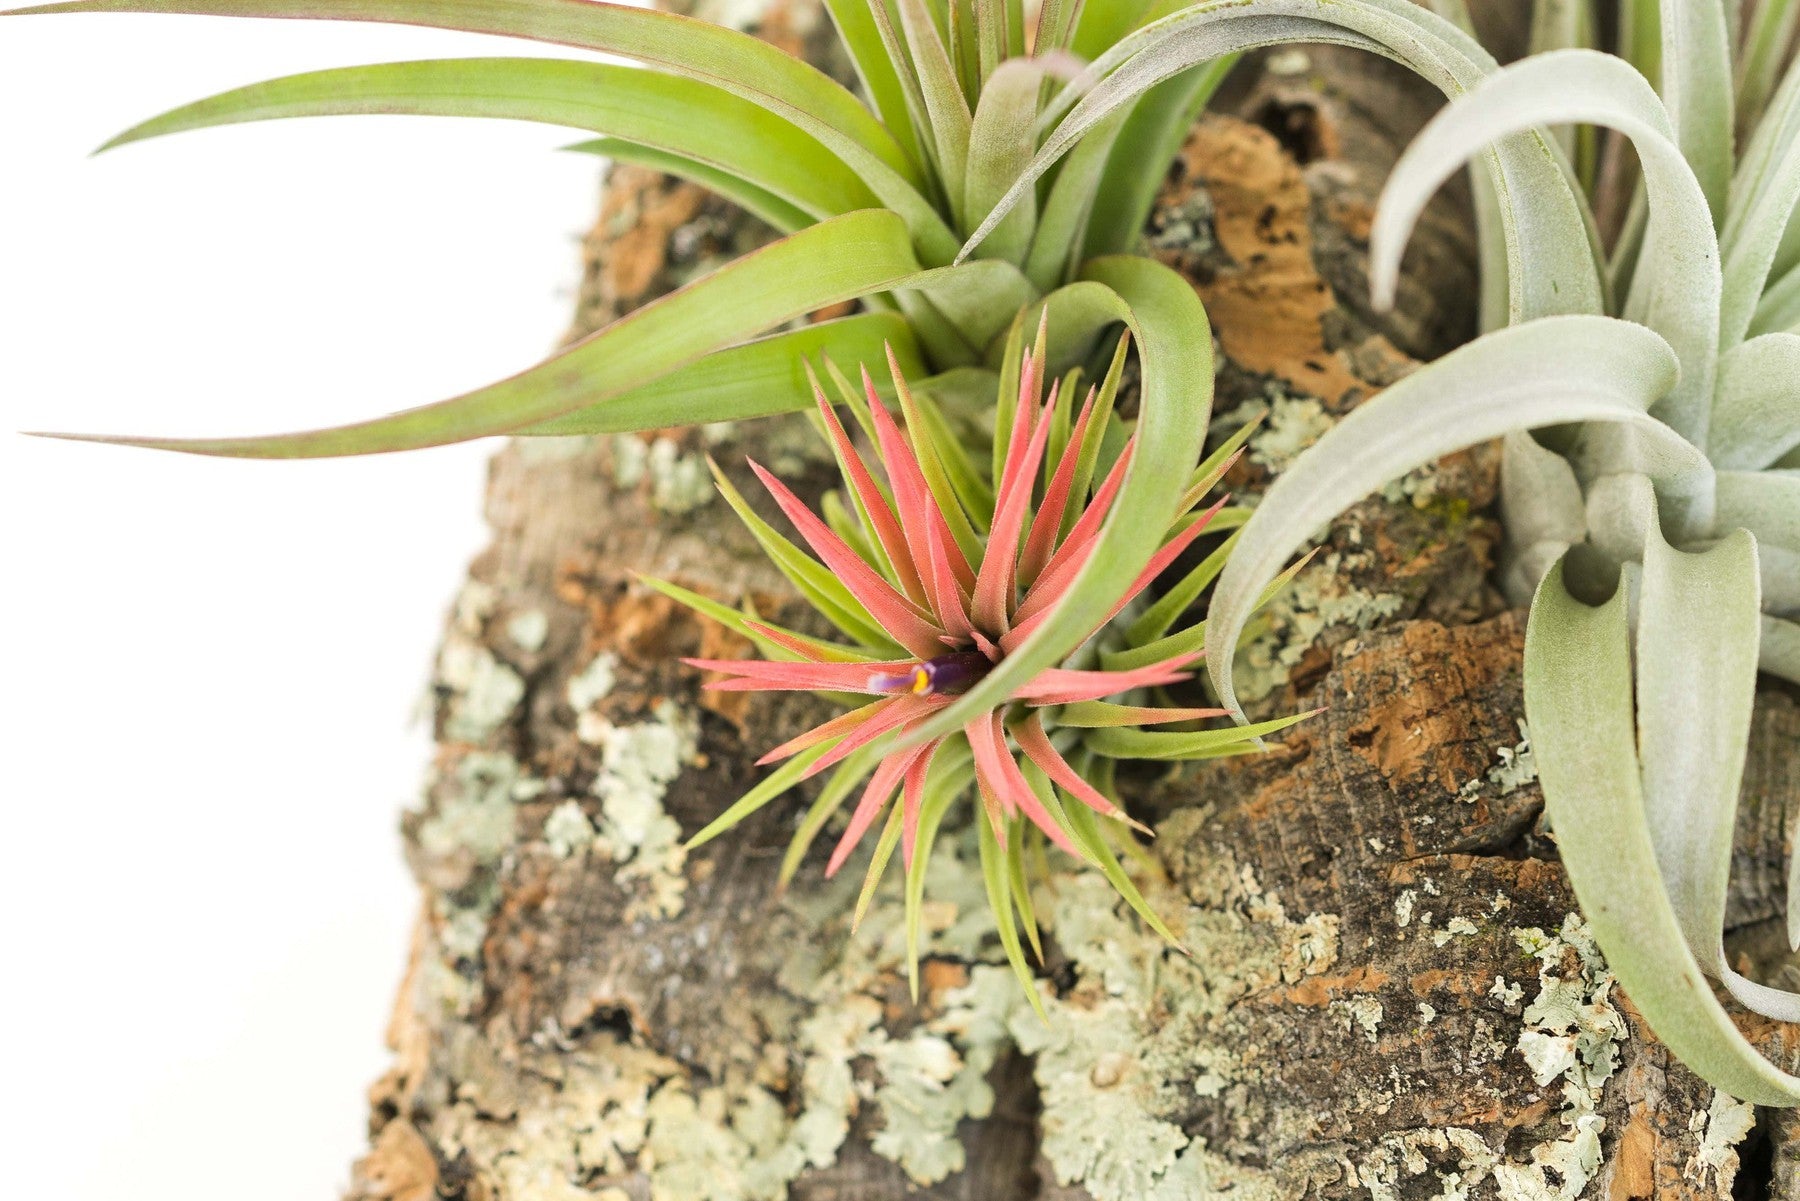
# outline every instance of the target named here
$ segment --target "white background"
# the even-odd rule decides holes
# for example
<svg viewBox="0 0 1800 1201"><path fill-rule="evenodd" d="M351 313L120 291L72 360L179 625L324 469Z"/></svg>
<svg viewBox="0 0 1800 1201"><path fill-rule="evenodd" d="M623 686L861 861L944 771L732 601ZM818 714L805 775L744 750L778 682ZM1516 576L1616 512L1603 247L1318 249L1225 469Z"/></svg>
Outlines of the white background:
<svg viewBox="0 0 1800 1201"><path fill-rule="evenodd" d="M335 1196L363 1142L363 1090L388 1064L381 1037L417 899L400 857L396 816L417 792L429 741L412 720L444 609L484 535L479 513L486 444L328 464L242 463L20 438L22 428L185 434L267 432L342 421L434 400L509 374L547 352L569 320L581 232L595 209L595 161L553 151L579 135L523 125L400 118L334 118L192 133L88 158L91 148L137 120L215 91L287 72L400 58L535 52L528 44L384 27L135 16L59 16L0 21L0 707L0 915L0 1139L8 1197L314 1201Z"/></svg>

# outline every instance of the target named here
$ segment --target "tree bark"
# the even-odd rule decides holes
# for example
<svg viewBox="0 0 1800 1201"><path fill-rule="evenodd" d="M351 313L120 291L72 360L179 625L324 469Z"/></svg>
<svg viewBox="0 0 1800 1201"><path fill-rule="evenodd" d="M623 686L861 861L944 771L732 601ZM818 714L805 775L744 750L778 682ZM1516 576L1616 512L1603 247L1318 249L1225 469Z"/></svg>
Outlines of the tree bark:
<svg viewBox="0 0 1800 1201"><path fill-rule="evenodd" d="M709 486L705 453L735 471L747 453L821 488L830 462L801 421L635 436L514 442L493 461L487 504L495 537L457 601L436 671L438 760L404 837L424 902L390 1032L396 1063L372 1089L371 1150L355 1169L354 1201L724 1201L735 1198L1111 1200L1800 1198L1800 1131L1790 1117L1740 1106L1673 1063L1606 972L1544 831L1519 690L1523 621L1491 588L1496 454L1482 448L1414 474L1337 522L1238 669L1269 710L1327 705L1262 757L1130 776L1134 807L1159 833L1138 866L1142 887L1194 955L1176 954L1118 903L1103 880L1059 862L1037 888L1047 1025L1026 1006L992 936L969 832L947 834L932 864L921 1004L906 998L896 898L885 889L855 933L847 921L860 871L825 882L817 855L779 896L775 869L806 798L778 801L734 833L685 855L680 843L756 780L760 751L818 718L817 702L702 693L680 655L737 653L734 639L633 581L639 571L801 622L805 615ZM1149 250L1191 278L1208 306L1221 355L1214 433L1267 414L1231 487L1250 494L1357 402L1470 332L1474 255L1455 196L1427 214L1396 314L1368 310L1363 257L1373 197L1397 149L1438 102L1417 80L1349 51L1279 52L1247 67L1185 145L1146 232ZM577 331L593 328L768 237L740 214L689 185L624 166L612 171L589 259ZM1800 808L1800 705L1771 692L1758 712L1733 902L1733 950L1768 976L1796 970L1780 932L1785 834ZM816 9L794 2L730 7L765 35L819 59L830 38ZM1790 1068L1800 1065L1800 1030L1746 1020L1759 1045Z"/></svg>

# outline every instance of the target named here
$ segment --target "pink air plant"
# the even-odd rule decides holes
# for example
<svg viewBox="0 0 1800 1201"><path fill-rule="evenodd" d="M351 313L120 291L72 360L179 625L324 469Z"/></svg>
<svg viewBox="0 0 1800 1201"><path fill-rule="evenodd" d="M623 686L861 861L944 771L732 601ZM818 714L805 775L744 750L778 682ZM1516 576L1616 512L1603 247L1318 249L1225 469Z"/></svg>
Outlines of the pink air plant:
<svg viewBox="0 0 1800 1201"><path fill-rule="evenodd" d="M1006 446L984 553L972 562L954 535L946 501L929 487L918 450L884 407L865 371L866 404L889 487L879 485L820 389L817 404L854 499L890 572L881 572L760 464L751 468L813 551L906 657L872 658L850 648L825 646L756 621L750 628L798 657L793 661L689 659L690 665L728 676L705 686L718 691L794 690L862 694L873 699L770 751L760 762L770 764L829 743L799 778L811 777L884 738L896 747L880 758L828 863L827 875L835 874L893 798L900 794L904 862L912 864L927 776L950 737L910 744L907 737L1001 662L1050 614L1092 553L1132 456L1133 437L1086 501L1073 495L1080 448L1093 445L1097 390L1091 388L1055 465L1044 467L1059 390L1055 383L1041 399L1042 358L1028 353L1020 365L1018 402ZM974 781L1000 845L1010 819L1021 815L1068 854L1089 858L1027 780L1013 749L1064 792L1106 817L1131 820L1065 759L1051 739L1044 720L1062 707L1185 682L1199 654L1185 653L1124 671L1062 667L1043 671L960 729L973 757ZM1223 504L1222 500L1171 537L1093 629L1104 627L1201 535ZM1133 725L1186 722L1223 715L1222 709L1134 707L1121 715Z"/></svg>

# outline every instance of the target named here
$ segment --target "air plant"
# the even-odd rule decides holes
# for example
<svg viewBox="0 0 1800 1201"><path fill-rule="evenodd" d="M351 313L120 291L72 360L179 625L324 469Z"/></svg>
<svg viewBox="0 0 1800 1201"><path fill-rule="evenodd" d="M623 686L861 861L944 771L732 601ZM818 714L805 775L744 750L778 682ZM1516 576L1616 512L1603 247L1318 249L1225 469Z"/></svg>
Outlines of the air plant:
<svg viewBox="0 0 1800 1201"><path fill-rule="evenodd" d="M1122 322L1132 333L1141 369L1137 446L1091 556L1029 638L927 723L933 737L954 730L1075 650L1151 560L1206 431L1213 389L1209 326L1192 286L1173 271L1132 251L1164 171L1196 113L1239 51L1291 41L1327 41L1369 49L1400 60L1456 96L1497 68L1470 35L1406 0L1043 0L1030 22L1023 0L824 0L868 99L751 35L700 20L595 0L76 0L15 10L11 14L133 12L380 21L502 34L615 55L636 65L517 58L393 64L305 74L242 88L165 114L121 135L113 144L210 126L291 116L379 112L504 117L572 126L602 135L590 148L683 175L763 216L783 236L508 379L449 400L348 426L270 437L195 440L99 439L217 456L306 457L394 451L495 434L607 433L805 411L814 401L800 364L806 355L875 362L890 345L903 369L945 405L979 412L993 402L1007 327L1017 313L1051 314L1050 370L1082 362L1104 333ZM1499 144L1495 181L1546 191L1558 171L1529 132ZM791 329L804 314L856 299L865 312ZM1520 299L1529 309L1568 301L1550 282ZM1501 237L1516 247L1521 234L1501 212Z"/></svg>
<svg viewBox="0 0 1800 1201"><path fill-rule="evenodd" d="M1594 239L1582 177L1555 147L1558 170L1532 186L1497 180L1485 209L1509 211L1522 234L1513 254L1491 253L1500 295L1560 293L1560 310L1514 306L1511 327L1493 331L1394 385L1350 415L1288 468L1244 529L1245 551L1225 568L1210 613L1210 669L1221 696L1232 703L1229 651L1265 579L1328 519L1390 479L1460 448L1504 436L1503 507L1509 550L1503 581L1516 601L1531 603L1525 662L1526 709L1549 816L1572 882L1614 971L1659 1036L1693 1068L1733 1096L1771 1105L1800 1103L1800 1083L1757 1055L1701 977L1709 974L1754 1011L1800 1021L1800 996L1745 980L1729 964L1722 943L1734 824L1758 670L1800 682L1800 113L1800 69L1790 64L1774 89L1800 5L1764 0L1739 31L1736 7L1713 0L1621 4L1629 60L1571 44L1526 58L1456 99L1415 139L1390 176L1372 232L1372 279L1378 301L1390 299L1407 232L1437 186L1496 139L1551 124L1607 127L1630 141L1642 170L1635 208L1607 259ZM1540 4L1565 43L1594 26L1567 16L1580 5ZM1790 862L1788 930L1800 943L1800 883ZM1734 156L1734 124L1749 132Z"/></svg>
<svg viewBox="0 0 1800 1201"><path fill-rule="evenodd" d="M1228 538L1150 605L1138 599L1201 535L1239 527L1248 511L1200 504L1236 460L1249 426L1185 476L1182 498L1156 530L1160 549L1084 635L1081 649L1059 666L1037 670L950 731L935 733L929 722L1005 661L1041 624L1091 557L1141 441L1114 412L1127 344L1121 337L1109 371L1076 408L1079 370L1047 384L1044 326L1028 352L1016 325L1001 369L1005 397L991 478L968 459L934 402L909 388L896 358L888 366L906 428L889 413L866 370L861 393L834 372L839 398L875 450L883 479L873 472L815 379L818 423L841 468L847 505L833 493L822 519L760 464L751 468L818 559L810 558L756 515L722 472L718 487L772 558L849 645L807 636L659 580L648 583L755 641L768 658L687 662L723 676L706 687L726 691L814 691L840 698L853 707L767 753L760 764L786 763L693 838L706 842L799 783L835 768L791 844L781 877L788 880L825 822L864 785L825 869L834 875L886 811L856 914L859 921L898 844L904 864L908 958L916 997L919 908L931 844L950 804L972 790L980 797L980 853L1002 946L1035 1003L1015 914L1036 950L1037 935L1026 878L1027 847L1043 841L1098 867L1153 928L1175 940L1124 872L1097 818L1138 826L1108 794L1115 759L1198 760L1253 751L1260 736L1291 726L1307 713L1245 726L1144 731L1228 716L1223 709L1153 703L1163 691L1191 679L1205 625L1170 630L1222 568L1236 540Z"/></svg>

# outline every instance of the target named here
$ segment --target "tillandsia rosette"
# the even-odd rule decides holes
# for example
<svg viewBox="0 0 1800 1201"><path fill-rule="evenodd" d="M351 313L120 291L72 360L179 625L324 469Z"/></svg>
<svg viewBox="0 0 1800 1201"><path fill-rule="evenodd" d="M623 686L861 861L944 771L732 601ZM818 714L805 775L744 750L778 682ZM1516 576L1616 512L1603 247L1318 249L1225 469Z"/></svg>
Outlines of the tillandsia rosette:
<svg viewBox="0 0 1800 1201"><path fill-rule="evenodd" d="M806 779L834 770L791 846L784 881L830 816L857 796L824 871L835 875L879 820L883 823L857 911L859 920L898 845L906 877L908 957L916 996L919 909L929 848L951 803L972 791L978 797L981 856L1002 945L1036 1004L1017 926L1038 946L1025 870L1027 846L1038 838L1101 869L1149 925L1174 940L1123 870L1098 818L1137 826L1108 793L1114 760L1195 760L1245 753L1307 713L1239 727L1196 728L1225 710L1166 703L1167 690L1191 680L1204 630L1200 623L1170 631L1223 566L1234 542L1228 538L1150 604L1142 595L1204 535L1238 527L1246 514L1220 500L1199 508L1240 453L1247 428L1186 475L1184 492L1167 517L1139 516L1157 527L1161 544L1148 565L1093 620L1080 649L1060 665L1036 670L948 731L933 731L931 720L999 666L1038 627L1090 560L1138 443L1114 409L1128 344L1122 337L1104 379L1077 404L1079 369L1046 384L1043 326L1035 347L1025 353L1016 331L1001 372L1010 402L1000 406L992 487L966 456L931 399L910 389L896 361L888 364L905 425L890 414L866 371L861 394L834 372L839 397L874 450L880 473L871 469L822 388L815 394L821 428L840 466L849 503L829 504L823 519L764 467L749 465L817 560L767 526L720 473L720 489L770 555L848 644L810 637L657 580L648 583L755 640L768 658L687 661L722 677L705 685L718 691L822 691L851 705L847 711L775 748L759 762L785 764L696 836L695 843L712 838Z"/></svg>
<svg viewBox="0 0 1800 1201"><path fill-rule="evenodd" d="M1745 1101L1800 1104L1800 1079L1777 1070L1745 1040L1702 976L1710 975L1747 1007L1788 1022L1800 1020L1800 995L1744 978L1727 959L1723 941L1735 822L1758 672L1800 682L1800 123L1800 75L1791 46L1800 4L1763 0L1746 19L1721 0L1627 0L1614 15L1625 57L1596 51L1586 4L1540 3L1535 54L1487 79L1434 118L1394 167L1372 229L1371 276L1378 301L1391 297L1404 240L1428 198L1445 179L1497 141L1540 126L1576 127L1543 142L1558 171L1536 185L1477 177L1477 215L1507 212L1522 236L1508 249L1489 220L1483 284L1492 331L1384 391L1331 430L1280 477L1244 530L1246 550L1225 569L1212 606L1209 650L1230 648L1262 584L1321 524L1389 479L1471 444L1503 436L1502 505L1509 550L1503 584L1531 610L1524 671L1527 716L1551 825L1575 889L1613 970L1660 1037L1708 1081ZM1800 856L1789 857L1789 937L1800 945ZM1590 207L1624 214L1607 246ZM1229 704L1229 663L1209 664Z"/></svg>

